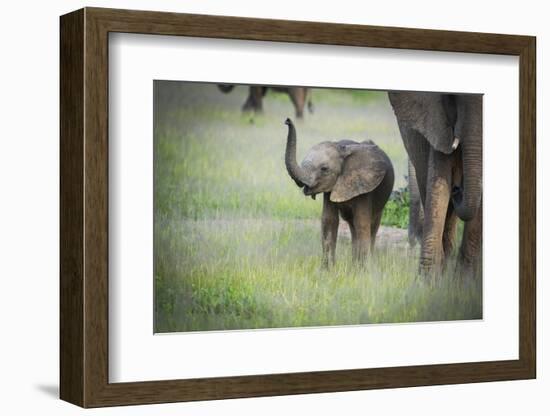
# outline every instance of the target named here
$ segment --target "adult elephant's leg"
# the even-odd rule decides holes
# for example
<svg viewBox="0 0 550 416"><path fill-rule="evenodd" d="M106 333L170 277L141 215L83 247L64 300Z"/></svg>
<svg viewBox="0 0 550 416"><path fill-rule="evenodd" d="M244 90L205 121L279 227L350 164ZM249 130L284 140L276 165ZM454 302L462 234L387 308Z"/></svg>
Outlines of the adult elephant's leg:
<svg viewBox="0 0 550 416"><path fill-rule="evenodd" d="M310 89L308 88L304 88L304 101L307 102L307 107L309 111L310 114L313 114L315 110L314 105L312 101L312 94Z"/></svg>
<svg viewBox="0 0 550 416"><path fill-rule="evenodd" d="M431 150L428 165L428 174L426 194L426 202L424 206L424 226L420 260L420 268L423 273L436 273L441 271L443 256L443 236L448 207L450 201L451 187L451 157L435 150Z"/></svg>
<svg viewBox="0 0 550 416"><path fill-rule="evenodd" d="M481 203L473 219L465 222L461 247L457 264L457 275L471 277L475 277L478 270L480 257L481 257L482 233L482 205Z"/></svg>
<svg viewBox="0 0 550 416"><path fill-rule="evenodd" d="M263 87L259 86L254 86L256 87L251 87L251 95L253 99L253 110L257 113L259 113L263 112L263 99L264 91Z"/></svg>
<svg viewBox="0 0 550 416"><path fill-rule="evenodd" d="M457 228L459 219L455 211L454 206L451 202L448 208L443 239L443 246L446 262L454 250L456 245L456 240ZM451 189L453 189L461 184L462 180L462 158L460 150L452 153L451 158L453 159L452 166L452 182Z"/></svg>
<svg viewBox="0 0 550 416"><path fill-rule="evenodd" d="M305 93L305 89L300 87L296 87L294 88L289 88L288 94L295 108L295 113L297 118L303 118L303 111L305 104L306 95Z"/></svg>
<svg viewBox="0 0 550 416"><path fill-rule="evenodd" d="M432 148L423 136L415 130L404 125L405 126L400 125L400 130L403 142L409 157L412 169L415 174L417 188L420 199L422 205L424 205L426 200L426 190L428 178L428 172L429 160Z"/></svg>
<svg viewBox="0 0 550 416"><path fill-rule="evenodd" d="M259 113L263 112L263 106L262 102L263 94L263 87L259 86L251 86L249 89L249 94L247 99L242 109L244 111L253 111Z"/></svg>
<svg viewBox="0 0 550 416"><path fill-rule="evenodd" d="M410 200L408 233L409 245L414 248L418 240L420 243L423 231L424 214L419 189L416 176L416 172L410 159L408 162L408 174L409 196Z"/></svg>
<svg viewBox="0 0 550 416"><path fill-rule="evenodd" d="M455 247L456 241L456 234L458 222L458 218L454 212L452 205L453 204L449 204L446 217L444 230L443 237L443 244L444 260L446 264L453 251Z"/></svg>
<svg viewBox="0 0 550 416"><path fill-rule="evenodd" d="M249 93L245 102L242 107L242 111L252 111L254 108L254 101L253 97L252 90L253 87L249 87Z"/></svg>
<svg viewBox="0 0 550 416"><path fill-rule="evenodd" d="M337 205L330 201L329 194L325 192L324 196L322 216L322 246L323 252L322 263L323 267L328 268L329 264L334 264L335 260L335 253L339 222L339 215Z"/></svg>

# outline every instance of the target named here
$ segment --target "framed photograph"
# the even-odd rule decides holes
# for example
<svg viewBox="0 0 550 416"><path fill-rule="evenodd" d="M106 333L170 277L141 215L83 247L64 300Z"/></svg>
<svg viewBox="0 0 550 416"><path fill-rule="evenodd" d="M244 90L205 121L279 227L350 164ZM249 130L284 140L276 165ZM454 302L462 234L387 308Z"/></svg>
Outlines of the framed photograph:
<svg viewBox="0 0 550 416"><path fill-rule="evenodd" d="M536 377L535 288L535 188L535 37L91 8L61 16L61 145L60 398L83 407L92 407L526 379Z"/></svg>

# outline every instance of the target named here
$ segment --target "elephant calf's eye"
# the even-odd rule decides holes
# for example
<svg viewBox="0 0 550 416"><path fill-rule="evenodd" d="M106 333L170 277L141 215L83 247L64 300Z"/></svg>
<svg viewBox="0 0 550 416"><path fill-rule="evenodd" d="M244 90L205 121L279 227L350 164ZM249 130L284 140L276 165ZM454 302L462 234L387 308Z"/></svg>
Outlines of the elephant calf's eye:
<svg viewBox="0 0 550 416"><path fill-rule="evenodd" d="M327 166L322 166L321 168L321 172L323 173L327 173L329 169L328 168Z"/></svg>

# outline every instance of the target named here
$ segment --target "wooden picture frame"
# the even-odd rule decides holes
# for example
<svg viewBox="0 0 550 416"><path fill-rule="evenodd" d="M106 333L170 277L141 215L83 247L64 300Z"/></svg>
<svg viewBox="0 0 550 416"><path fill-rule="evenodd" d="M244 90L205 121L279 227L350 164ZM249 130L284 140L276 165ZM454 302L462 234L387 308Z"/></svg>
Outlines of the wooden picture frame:
<svg viewBox="0 0 550 416"><path fill-rule="evenodd" d="M60 107L61 162L60 269L60 395L62 399L83 407L92 407L311 393L524 379L536 378L535 282L536 224L535 62L536 42L534 37L509 35L395 28L157 12L86 8L61 16L60 54L61 76ZM109 383L108 374L108 122L108 36L110 32L305 43L456 52L511 55L519 57L520 170L519 337L519 360L514 360L297 373L122 383Z"/></svg>

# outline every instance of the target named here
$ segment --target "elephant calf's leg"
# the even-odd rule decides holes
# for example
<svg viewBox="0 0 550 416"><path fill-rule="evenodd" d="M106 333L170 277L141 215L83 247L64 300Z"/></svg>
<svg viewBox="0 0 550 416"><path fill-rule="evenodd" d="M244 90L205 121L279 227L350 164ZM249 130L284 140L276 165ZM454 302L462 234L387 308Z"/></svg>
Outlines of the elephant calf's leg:
<svg viewBox="0 0 550 416"><path fill-rule="evenodd" d="M380 212L374 216L371 223L371 230L370 235L371 241L370 246L371 244L371 251L374 249L376 238L377 233L381 222L382 216L382 212Z"/></svg>
<svg viewBox="0 0 550 416"><path fill-rule="evenodd" d="M363 263L367 257L371 248L372 218L372 206L370 197L364 196L364 201L358 201L353 208L353 231L352 235L353 257L356 262Z"/></svg>
<svg viewBox="0 0 550 416"><path fill-rule="evenodd" d="M322 246L323 252L322 263L323 267L328 268L329 264L334 264L335 258L335 251L337 240L339 221L339 214L336 205L330 201L328 194L324 194L324 200L322 216Z"/></svg>

